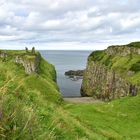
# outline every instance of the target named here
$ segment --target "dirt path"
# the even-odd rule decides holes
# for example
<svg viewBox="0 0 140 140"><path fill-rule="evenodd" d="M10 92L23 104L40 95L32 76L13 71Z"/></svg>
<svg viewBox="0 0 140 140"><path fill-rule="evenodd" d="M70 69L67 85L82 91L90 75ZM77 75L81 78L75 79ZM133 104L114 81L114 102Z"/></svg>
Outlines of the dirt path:
<svg viewBox="0 0 140 140"><path fill-rule="evenodd" d="M64 101L66 101L74 103L102 103L102 101L96 100L91 97L64 97L64 99L63 97Z"/></svg>

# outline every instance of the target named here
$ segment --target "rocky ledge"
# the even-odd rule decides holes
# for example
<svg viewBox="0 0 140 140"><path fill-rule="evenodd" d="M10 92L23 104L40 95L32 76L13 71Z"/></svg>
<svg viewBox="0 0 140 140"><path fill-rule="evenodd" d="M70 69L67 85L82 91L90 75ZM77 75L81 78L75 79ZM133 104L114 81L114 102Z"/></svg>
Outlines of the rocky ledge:
<svg viewBox="0 0 140 140"><path fill-rule="evenodd" d="M66 74L64 75L68 76L71 80L76 81L83 78L83 75L85 70L70 70L64 73Z"/></svg>
<svg viewBox="0 0 140 140"><path fill-rule="evenodd" d="M114 46L116 45L108 47L108 48L109 49L105 50L108 55L114 55L125 56L129 55L134 54L140 55L140 42L132 42L132 43L125 45L118 45Z"/></svg>
<svg viewBox="0 0 140 140"><path fill-rule="evenodd" d="M33 46L32 50L28 50L28 48L24 49L26 50L16 51L4 50L0 50L0 59L2 62L10 60L10 61L14 61L17 64L19 64L23 66L25 70L25 73L30 75L31 74L38 73L39 71L39 66L41 58L41 56L39 52L36 52L34 47Z"/></svg>
<svg viewBox="0 0 140 140"><path fill-rule="evenodd" d="M17 64L21 64L24 68L26 73L29 74L31 74L38 73L39 69L39 67L41 56L39 52L36 52L34 46L30 52L26 46L25 50L26 52L22 54L18 55L16 55L15 60L15 61Z"/></svg>
<svg viewBox="0 0 140 140"><path fill-rule="evenodd" d="M21 64L25 69L25 72L28 74L38 73L40 60L40 55L39 54L37 55L30 55L16 56L15 61L17 64Z"/></svg>

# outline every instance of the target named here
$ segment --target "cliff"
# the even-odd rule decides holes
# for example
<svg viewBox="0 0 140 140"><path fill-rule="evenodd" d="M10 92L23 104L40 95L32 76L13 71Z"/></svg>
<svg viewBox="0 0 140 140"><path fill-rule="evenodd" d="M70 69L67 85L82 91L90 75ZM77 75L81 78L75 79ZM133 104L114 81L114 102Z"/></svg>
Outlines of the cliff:
<svg viewBox="0 0 140 140"><path fill-rule="evenodd" d="M25 73L30 75L31 74L38 73L39 69L39 67L41 56L39 52L37 52L33 53L28 51L29 52L23 51L22 50L19 54L19 51L7 51L1 50L0 53L0 57L2 61L8 61L10 59L17 64L19 64L23 66L25 70Z"/></svg>
<svg viewBox="0 0 140 140"><path fill-rule="evenodd" d="M88 58L87 66L86 70L84 74L83 80L81 88L81 95L84 96L93 96L96 98L104 100L110 100L121 97L130 95L133 96L137 95L139 91L140 81L140 42L134 42L127 45L117 46L111 46L106 49L107 50L93 52Z"/></svg>
<svg viewBox="0 0 140 140"><path fill-rule="evenodd" d="M39 54L29 55L20 55L22 56L17 55L15 59L15 61L17 64L21 64L24 68L26 73L29 74L38 73L39 69L40 58L40 54L38 53Z"/></svg>
<svg viewBox="0 0 140 140"><path fill-rule="evenodd" d="M106 50L106 52L109 56L110 55L116 55L125 56L133 54L138 54L139 56L140 52L140 42L135 42L125 45L120 45L107 47L109 48Z"/></svg>
<svg viewBox="0 0 140 140"><path fill-rule="evenodd" d="M56 72L54 66L50 64L40 56L39 52L32 53L31 51L25 51L1 50L0 53L0 139L4 140L6 139L10 140L14 139L18 139L22 140L26 139L30 140L31 139L49 139L48 133L53 131L48 129L50 125L51 121L51 110L56 110L52 107L59 104L61 100L61 95L58 87L56 81Z"/></svg>

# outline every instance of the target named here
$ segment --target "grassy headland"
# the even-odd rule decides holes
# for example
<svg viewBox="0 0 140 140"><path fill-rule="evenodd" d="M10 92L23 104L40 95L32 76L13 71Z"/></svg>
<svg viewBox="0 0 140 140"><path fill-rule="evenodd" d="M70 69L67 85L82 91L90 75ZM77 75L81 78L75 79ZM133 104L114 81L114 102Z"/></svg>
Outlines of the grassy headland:
<svg viewBox="0 0 140 140"><path fill-rule="evenodd" d="M1 57L0 60L0 139L5 140L70 140L136 140L140 140L140 129L139 131L140 123L140 113L139 109L140 101L140 96L131 97L127 97L117 100L110 102L105 103L83 104L78 104L63 102L60 94L59 89L56 83L56 73L53 65L50 64L46 61L40 56L39 68L37 73L27 74L24 67L20 64L15 63L16 56L22 56L22 58L26 58L27 62L31 59L36 60L33 58L41 54L37 54L39 53L31 54L24 51L4 51L7 55L5 58ZM116 59L114 58L113 62L115 62ZM97 59L102 56L100 55Z"/></svg>

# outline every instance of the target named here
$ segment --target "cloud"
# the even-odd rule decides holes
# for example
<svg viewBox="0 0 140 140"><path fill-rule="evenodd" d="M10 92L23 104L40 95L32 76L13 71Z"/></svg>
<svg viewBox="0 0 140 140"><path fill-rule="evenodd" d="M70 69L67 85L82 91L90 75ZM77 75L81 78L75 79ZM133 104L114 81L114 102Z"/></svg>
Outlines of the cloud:
<svg viewBox="0 0 140 140"><path fill-rule="evenodd" d="M109 44L113 44L127 43L131 41L139 39L140 29L140 11L139 0L131 1L133 0L124 0L126 1L119 0L115 1L109 0L72 0L31 0L33 1L25 0L0 0L0 39L1 43L0 46L4 45L8 47L8 44L18 44L22 46L25 45L34 45L42 46L48 44L60 44L64 44L64 46L70 48L70 45L66 45L65 46L66 42L76 47L78 43L86 48L88 44L91 49L96 48L102 45L105 46Z"/></svg>

